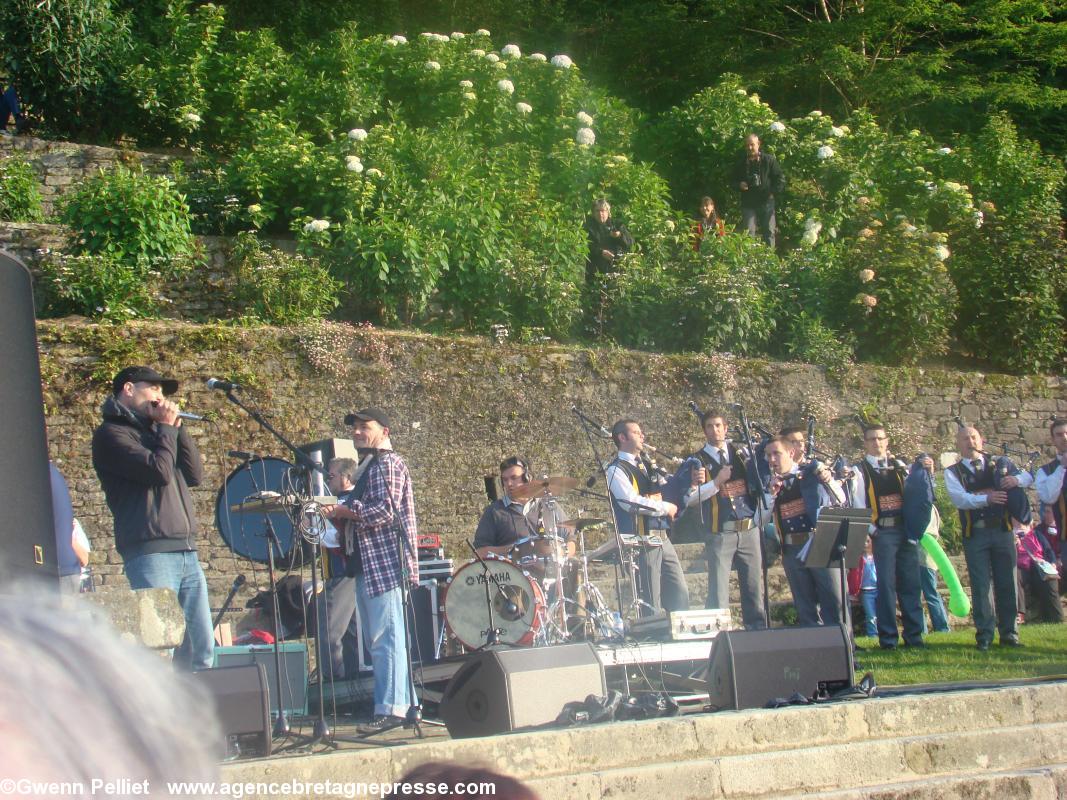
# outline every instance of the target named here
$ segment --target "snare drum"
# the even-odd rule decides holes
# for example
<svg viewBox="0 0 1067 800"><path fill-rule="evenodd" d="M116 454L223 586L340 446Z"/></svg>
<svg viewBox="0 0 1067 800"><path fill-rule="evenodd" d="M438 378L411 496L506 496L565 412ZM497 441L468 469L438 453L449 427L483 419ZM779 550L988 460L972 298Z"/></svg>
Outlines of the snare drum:
<svg viewBox="0 0 1067 800"><path fill-rule="evenodd" d="M490 582L489 588L495 626L500 630L500 641L507 644L530 645L541 628L546 607L544 594L538 582L525 570L511 560L490 555L485 560L501 591ZM469 650L485 646L489 625L489 613L486 607L485 576L481 563L473 561L459 568L445 590L444 605L445 621L454 636ZM506 605L509 600L517 608L509 613Z"/></svg>

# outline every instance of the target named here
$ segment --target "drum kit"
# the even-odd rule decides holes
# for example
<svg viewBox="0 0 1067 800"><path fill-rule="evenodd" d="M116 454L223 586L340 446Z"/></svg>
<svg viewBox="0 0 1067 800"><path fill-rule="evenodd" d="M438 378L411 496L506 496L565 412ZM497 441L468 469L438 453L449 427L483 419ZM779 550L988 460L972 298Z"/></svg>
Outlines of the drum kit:
<svg viewBox="0 0 1067 800"><path fill-rule="evenodd" d="M483 560L471 561L458 569L446 588L443 605L447 629L463 648L471 650L485 646L490 640L517 646L541 646L579 640L602 640L614 638L620 633L617 616L611 611L599 589L589 579L590 554L586 550L586 531L603 525L607 520L581 517L565 519L558 503L560 496L577 488L578 480L561 475L533 480L510 492L512 501L538 501L541 523L537 534L517 539L505 555L490 554ZM486 591L486 580L496 585Z"/></svg>

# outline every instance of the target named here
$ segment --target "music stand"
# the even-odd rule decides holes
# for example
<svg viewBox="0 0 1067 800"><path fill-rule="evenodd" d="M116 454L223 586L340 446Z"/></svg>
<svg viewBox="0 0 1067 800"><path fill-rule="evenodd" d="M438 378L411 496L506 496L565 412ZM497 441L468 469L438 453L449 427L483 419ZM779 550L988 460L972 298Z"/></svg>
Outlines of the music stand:
<svg viewBox="0 0 1067 800"><path fill-rule="evenodd" d="M871 518L869 509L833 508L822 508L812 537L801 553L801 559L805 568L840 568L841 604L841 623L848 632L848 599L846 570L859 566Z"/></svg>

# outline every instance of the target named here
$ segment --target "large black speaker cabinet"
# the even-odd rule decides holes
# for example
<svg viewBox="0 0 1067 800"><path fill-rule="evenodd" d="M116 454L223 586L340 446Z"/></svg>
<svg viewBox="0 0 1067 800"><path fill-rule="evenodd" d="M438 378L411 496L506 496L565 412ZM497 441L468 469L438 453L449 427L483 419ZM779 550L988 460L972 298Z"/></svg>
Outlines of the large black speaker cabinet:
<svg viewBox="0 0 1067 800"><path fill-rule="evenodd" d="M554 721L567 703L584 700L590 695L606 695L604 672L593 647L588 642L530 649L492 649L473 654L454 676L446 688L440 706L440 715L453 739L492 735Z"/></svg>
<svg viewBox="0 0 1067 800"><path fill-rule="evenodd" d="M854 684L854 671L847 633L841 625L779 628L763 630L722 632L716 637L711 651L708 684L710 706L719 709L763 708L773 698L787 698L795 692L809 698L822 691L846 687Z"/></svg>
<svg viewBox="0 0 1067 800"><path fill-rule="evenodd" d="M57 588L56 546L51 501L48 454L31 278L25 266L13 256L0 251L0 340L4 347L3 372L0 382L0 502L4 517L0 530L0 586L10 586L12 581L30 578L43 587Z"/></svg>
<svg viewBox="0 0 1067 800"><path fill-rule="evenodd" d="M225 738L220 756L225 757L236 755L271 755L271 721L268 696L267 671L261 662L239 666L219 667L192 672L192 680L207 690L215 704L216 714Z"/></svg>

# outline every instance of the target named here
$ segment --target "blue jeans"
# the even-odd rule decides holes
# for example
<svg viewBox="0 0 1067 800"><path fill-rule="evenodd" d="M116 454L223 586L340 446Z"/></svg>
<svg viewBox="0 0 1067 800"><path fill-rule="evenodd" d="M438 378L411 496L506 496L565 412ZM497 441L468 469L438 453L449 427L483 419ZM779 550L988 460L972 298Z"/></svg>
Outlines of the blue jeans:
<svg viewBox="0 0 1067 800"><path fill-rule="evenodd" d="M877 589L861 589L861 601L865 614L865 632L867 636L873 637L878 635L877 624L877 614L876 605Z"/></svg>
<svg viewBox="0 0 1067 800"><path fill-rule="evenodd" d="M356 598L365 642L369 642L374 679L374 714L379 715L389 715L404 717L414 702L411 692L408 664L408 650L404 621L403 592L400 586L375 597L368 596L366 582L362 577L357 577Z"/></svg>
<svg viewBox="0 0 1067 800"><path fill-rule="evenodd" d="M872 540L874 559L878 577L877 598L877 613L879 642L884 645L897 645L898 633L896 622L896 610L898 597L903 625L903 639L906 644L917 644L921 642L923 622L919 576L919 547L917 543L907 538L903 530L898 528L886 528L878 531Z"/></svg>
<svg viewBox="0 0 1067 800"><path fill-rule="evenodd" d="M182 667L192 669L207 669L213 665L214 641L206 581L196 551L157 553L141 555L126 561L124 569L132 589L157 588L170 588L176 592L186 623L185 635L182 643L174 654L174 663Z"/></svg>
<svg viewBox="0 0 1067 800"><path fill-rule="evenodd" d="M937 571L930 567L920 566L919 572L922 595L926 600L931 623L935 632L946 632L950 630L944 602L937 589ZM923 634L927 633L925 616L923 622Z"/></svg>

